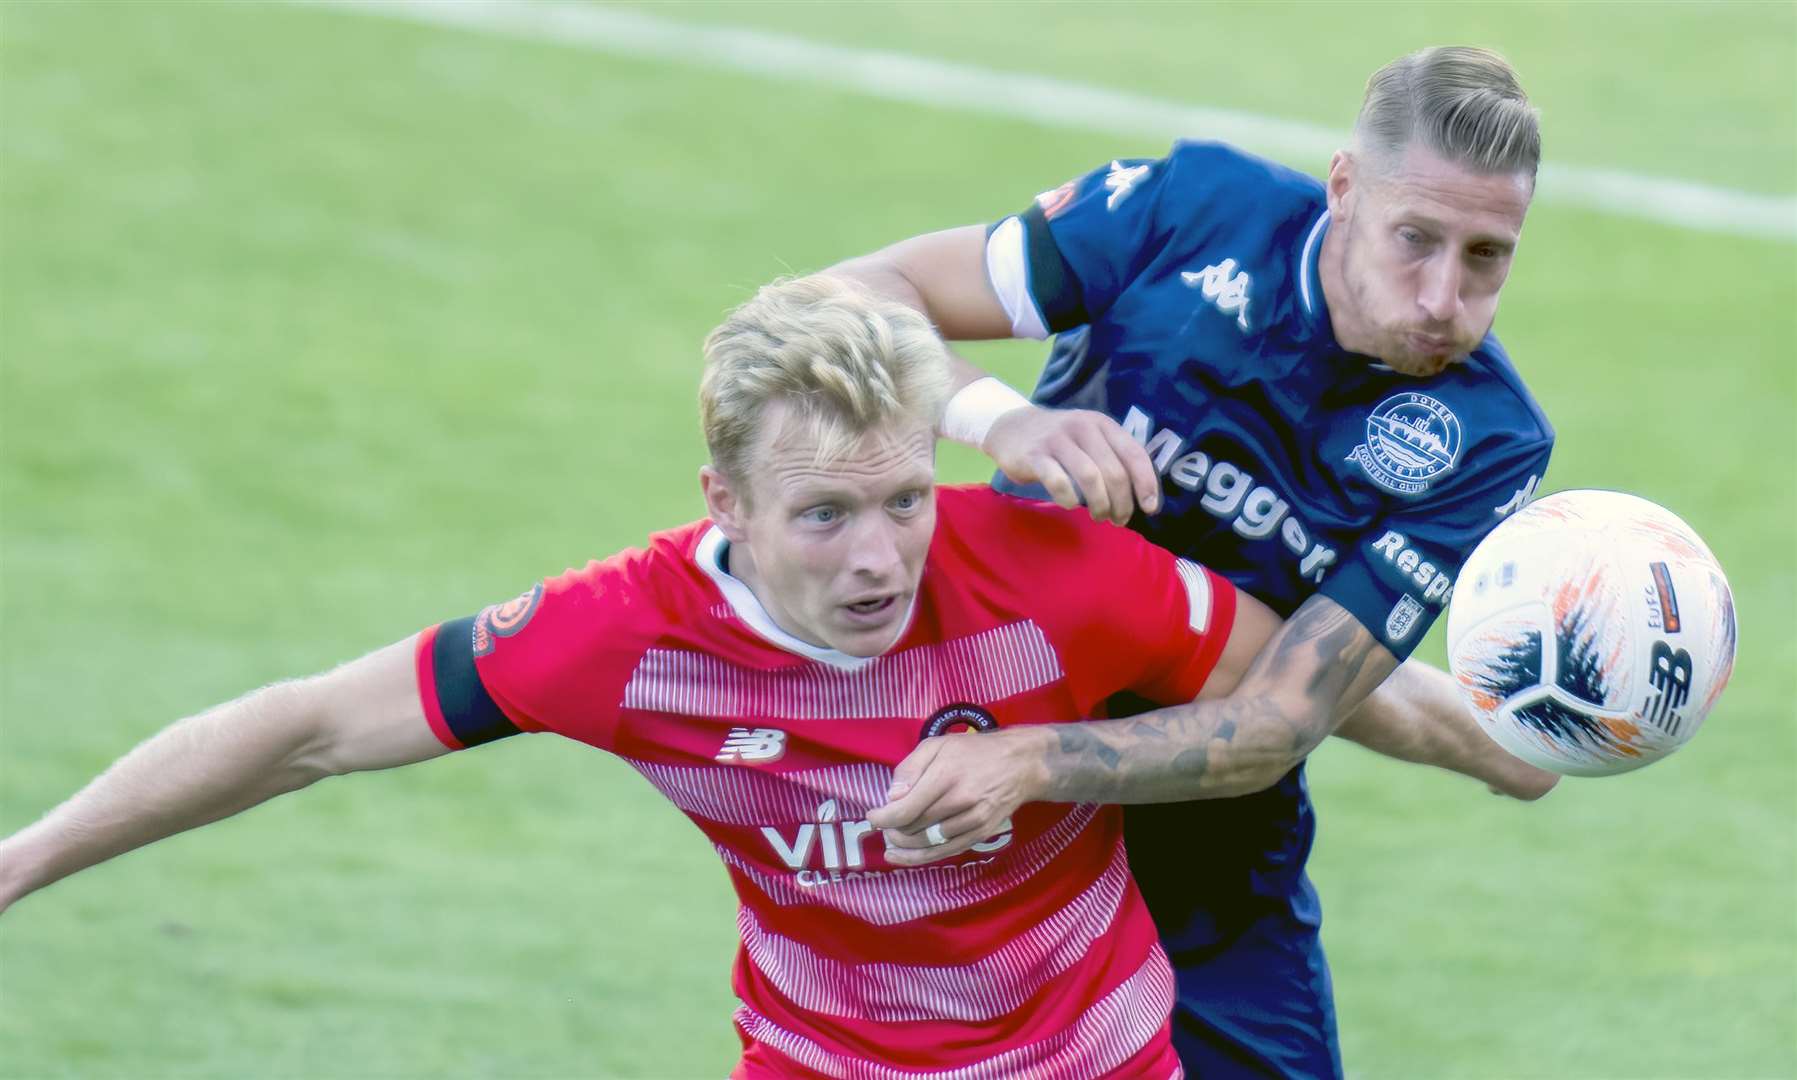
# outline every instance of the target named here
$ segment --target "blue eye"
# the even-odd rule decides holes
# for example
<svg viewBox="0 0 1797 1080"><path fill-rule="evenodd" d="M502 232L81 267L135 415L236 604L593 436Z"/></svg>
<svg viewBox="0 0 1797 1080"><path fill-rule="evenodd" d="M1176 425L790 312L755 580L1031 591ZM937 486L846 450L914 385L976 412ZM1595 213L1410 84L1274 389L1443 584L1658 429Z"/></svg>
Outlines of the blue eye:
<svg viewBox="0 0 1797 1080"><path fill-rule="evenodd" d="M833 523L841 516L838 507L826 506L813 507L802 515L804 519L818 525L828 525Z"/></svg>
<svg viewBox="0 0 1797 1080"><path fill-rule="evenodd" d="M895 497L890 504L894 509L903 512L916 509L921 505L923 498L922 493L915 491L910 491Z"/></svg>

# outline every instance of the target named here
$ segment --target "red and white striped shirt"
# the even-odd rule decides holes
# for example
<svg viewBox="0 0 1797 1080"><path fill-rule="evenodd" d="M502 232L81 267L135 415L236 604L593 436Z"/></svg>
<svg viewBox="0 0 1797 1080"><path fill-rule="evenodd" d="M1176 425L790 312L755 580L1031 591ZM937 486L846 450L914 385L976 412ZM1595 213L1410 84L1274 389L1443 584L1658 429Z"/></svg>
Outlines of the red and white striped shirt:
<svg viewBox="0 0 1797 1080"><path fill-rule="evenodd" d="M515 600L425 632L417 654L420 693L434 732L452 749L519 732L552 731L619 754L701 828L727 866L740 902L735 1021L746 1047L734 1077L953 1078L1166 1078L1180 1074L1167 1034L1174 979L1124 857L1119 810L1084 804L1028 804L1014 814L1012 828L959 857L923 868L891 867L866 814L883 803L893 769L928 733L1079 720L1099 713L1105 697L1126 689L1163 702L1194 698L1221 652L1233 619L1233 587L1124 529L982 488L940 488L937 526L909 626L887 654L862 659L806 645L780 632L746 587L723 569L723 536L705 521L654 536L647 546L551 579Z"/></svg>

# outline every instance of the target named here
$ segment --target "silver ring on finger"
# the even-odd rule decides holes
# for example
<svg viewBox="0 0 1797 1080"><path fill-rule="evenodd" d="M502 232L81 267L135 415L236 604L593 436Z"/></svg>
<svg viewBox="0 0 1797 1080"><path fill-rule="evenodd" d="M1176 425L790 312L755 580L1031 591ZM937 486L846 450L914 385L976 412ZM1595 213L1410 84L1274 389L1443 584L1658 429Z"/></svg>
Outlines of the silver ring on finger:
<svg viewBox="0 0 1797 1080"><path fill-rule="evenodd" d="M933 824L926 828L924 835L931 845L938 846L948 843L948 839L945 835L940 824Z"/></svg>

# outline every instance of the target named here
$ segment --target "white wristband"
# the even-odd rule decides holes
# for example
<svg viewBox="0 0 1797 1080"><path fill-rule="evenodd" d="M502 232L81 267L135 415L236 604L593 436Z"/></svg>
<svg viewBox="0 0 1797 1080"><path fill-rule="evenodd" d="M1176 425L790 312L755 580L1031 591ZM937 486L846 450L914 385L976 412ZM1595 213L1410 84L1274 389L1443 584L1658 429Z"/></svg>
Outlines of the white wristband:
<svg viewBox="0 0 1797 1080"><path fill-rule="evenodd" d="M940 426L941 436L980 450L991 428L1000 417L1018 409L1030 407L1030 401L997 378L988 376L966 386L952 396L945 407Z"/></svg>

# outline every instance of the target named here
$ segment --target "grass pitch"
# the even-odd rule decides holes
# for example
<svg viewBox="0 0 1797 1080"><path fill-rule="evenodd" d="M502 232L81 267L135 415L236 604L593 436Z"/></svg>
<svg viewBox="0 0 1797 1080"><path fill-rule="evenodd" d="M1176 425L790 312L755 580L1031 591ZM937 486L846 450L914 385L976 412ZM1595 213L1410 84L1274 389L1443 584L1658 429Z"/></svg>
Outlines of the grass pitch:
<svg viewBox="0 0 1797 1080"><path fill-rule="evenodd" d="M282 6L13 3L0 8L0 833L21 827L167 721L281 676L320 669L699 514L693 403L700 338L758 283L935 227L994 218L1094 163L1162 147L540 44ZM1532 807L1495 800L1468 783L1330 745L1310 770L1322 825L1312 870L1324 895L1348 1067L1355 1077L1771 1077L1797 1074L1797 577L1797 362L1797 248L1540 205L1534 210L1498 327L1561 433L1549 487L1625 487L1670 505L1709 539L1737 589L1742 645L1734 683L1694 745L1642 774L1563 787ZM518 739L406 771L336 780L62 883L0 917L0 1075L15 1077L376 1076L717 1077L734 1058L727 977L733 913L724 873L695 830L623 766L570 742ZM1797 188L1797 10L1787 6L751 6L655 7L662 16L766 27L1346 126L1367 71L1429 41L1478 40L1508 52L1543 109L1549 157L1785 194ZM1041 348L1003 344L973 355L1027 386ZM971 455L948 452L948 476L982 475Z"/></svg>

